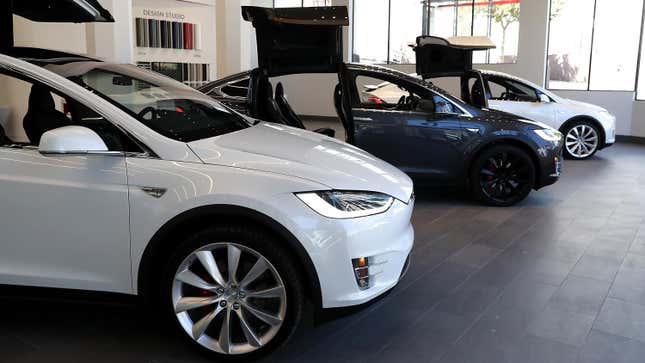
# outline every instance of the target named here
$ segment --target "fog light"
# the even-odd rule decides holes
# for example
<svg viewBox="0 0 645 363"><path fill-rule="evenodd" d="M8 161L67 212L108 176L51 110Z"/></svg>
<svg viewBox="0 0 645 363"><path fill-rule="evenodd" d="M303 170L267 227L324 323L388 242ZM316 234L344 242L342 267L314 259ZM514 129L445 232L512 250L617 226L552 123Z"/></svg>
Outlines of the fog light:
<svg viewBox="0 0 645 363"><path fill-rule="evenodd" d="M370 287L369 268L369 257L361 257L352 260L352 264L354 269L355 276L358 286L360 290L365 290Z"/></svg>

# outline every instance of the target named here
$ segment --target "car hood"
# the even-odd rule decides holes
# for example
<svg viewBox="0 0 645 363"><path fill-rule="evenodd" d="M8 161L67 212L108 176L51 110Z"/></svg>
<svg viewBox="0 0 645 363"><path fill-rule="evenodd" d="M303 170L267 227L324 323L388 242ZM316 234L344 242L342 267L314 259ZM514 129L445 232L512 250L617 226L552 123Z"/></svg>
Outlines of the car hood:
<svg viewBox="0 0 645 363"><path fill-rule="evenodd" d="M276 173L310 180L327 186L332 189L370 191L385 193L407 203L413 193L413 184L409 177L401 171L387 163L358 148L323 135L277 124L263 122L255 126L233 133L189 143L190 147L203 162L210 164L221 165Z"/></svg>
<svg viewBox="0 0 645 363"><path fill-rule="evenodd" d="M576 108L582 110L594 112L601 112L605 111L606 113L606 109L602 107L592 104L575 100L569 99L562 99L562 102L567 104L568 105Z"/></svg>

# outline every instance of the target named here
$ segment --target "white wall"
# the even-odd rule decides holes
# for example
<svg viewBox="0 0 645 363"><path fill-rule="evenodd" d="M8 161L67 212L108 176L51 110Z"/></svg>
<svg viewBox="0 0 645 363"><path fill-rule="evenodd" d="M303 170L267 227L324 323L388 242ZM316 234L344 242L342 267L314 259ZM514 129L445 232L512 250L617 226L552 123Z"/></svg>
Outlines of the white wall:
<svg viewBox="0 0 645 363"><path fill-rule="evenodd" d="M87 46L85 24L72 24L42 23L34 22L21 17L14 15L14 37L16 46L29 47L36 47L70 52L84 54L87 52Z"/></svg>
<svg viewBox="0 0 645 363"><path fill-rule="evenodd" d="M101 0L101 4L113 15L116 23L86 23L87 53L90 55L97 58L119 63L134 63L134 41L133 7L132 0Z"/></svg>

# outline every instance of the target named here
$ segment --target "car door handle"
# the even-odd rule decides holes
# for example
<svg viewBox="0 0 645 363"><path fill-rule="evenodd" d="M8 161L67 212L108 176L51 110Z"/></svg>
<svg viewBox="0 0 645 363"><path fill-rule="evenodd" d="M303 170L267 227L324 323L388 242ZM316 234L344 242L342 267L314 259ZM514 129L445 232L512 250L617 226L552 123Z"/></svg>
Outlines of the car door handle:
<svg viewBox="0 0 645 363"><path fill-rule="evenodd" d="M155 187L140 186L140 189L145 193L157 199L158 199L164 196L168 189Z"/></svg>
<svg viewBox="0 0 645 363"><path fill-rule="evenodd" d="M357 121L373 121L373 119L369 117L354 117L354 120Z"/></svg>

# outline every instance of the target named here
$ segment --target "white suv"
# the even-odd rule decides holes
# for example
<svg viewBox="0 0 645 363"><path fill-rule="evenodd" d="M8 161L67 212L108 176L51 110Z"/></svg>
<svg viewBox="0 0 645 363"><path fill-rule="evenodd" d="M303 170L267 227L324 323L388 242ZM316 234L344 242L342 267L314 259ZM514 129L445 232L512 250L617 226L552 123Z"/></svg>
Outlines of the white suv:
<svg viewBox="0 0 645 363"><path fill-rule="evenodd" d="M116 65L78 56L37 49L13 48L10 56L0 54L0 103L8 107L10 116L5 122L7 136L0 138L0 231L0 284L91 290L141 295L158 305L188 339L220 358L261 355L287 340L298 323L306 297L324 309L365 303L396 285L407 266L414 235L410 220L413 207L413 185L401 171L357 148L319 134L246 118L207 96L169 78L128 65Z"/></svg>
<svg viewBox="0 0 645 363"><path fill-rule="evenodd" d="M490 108L514 114L536 121L542 122L560 130L565 136L565 156L571 159L586 159L592 156L598 151L614 144L616 136L616 118L604 108L594 105L561 97L548 90L523 79L500 72L488 71L478 71L483 77L486 97Z"/></svg>

